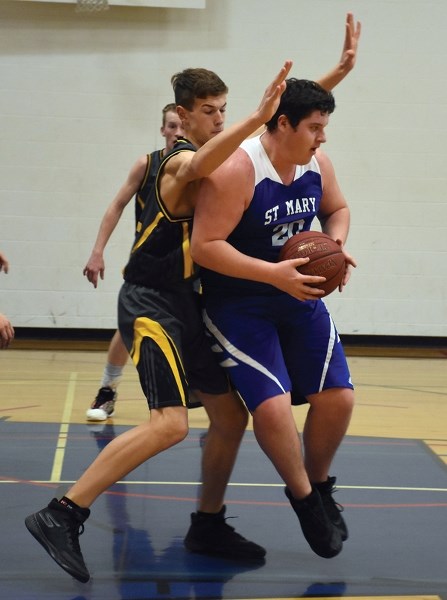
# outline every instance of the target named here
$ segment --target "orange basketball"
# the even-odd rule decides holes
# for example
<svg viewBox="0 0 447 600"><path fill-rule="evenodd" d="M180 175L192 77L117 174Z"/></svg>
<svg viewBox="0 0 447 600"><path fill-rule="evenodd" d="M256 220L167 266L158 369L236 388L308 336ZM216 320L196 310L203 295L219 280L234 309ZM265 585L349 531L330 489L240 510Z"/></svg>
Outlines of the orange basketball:
<svg viewBox="0 0 447 600"><path fill-rule="evenodd" d="M288 239L282 248L279 256L279 260L284 260L309 257L309 262L303 265L298 268L299 272L306 275L318 276L322 276L326 278L325 282L312 285L325 291L325 296L334 291L340 284L343 278L345 271L345 259L342 251L340 247L334 240L324 233L316 231L306 231L297 234Z"/></svg>

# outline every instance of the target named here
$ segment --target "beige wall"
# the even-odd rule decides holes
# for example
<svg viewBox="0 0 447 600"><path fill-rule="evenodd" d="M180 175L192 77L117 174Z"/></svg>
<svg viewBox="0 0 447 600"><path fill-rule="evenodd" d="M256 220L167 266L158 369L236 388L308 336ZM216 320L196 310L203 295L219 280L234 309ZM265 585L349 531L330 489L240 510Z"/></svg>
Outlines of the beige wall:
<svg viewBox="0 0 447 600"><path fill-rule="evenodd" d="M357 68L335 92L338 107L330 122L327 147L352 210L352 228L348 248L360 264L343 295L333 294L327 301L341 333L438 336L447 334L447 279L446 256L447 222L445 133L447 120L446 39L447 2L443 0L275 0L207 0L205 9L112 7L106 13L77 14L74 4L13 1L0 2L0 248L10 259L10 274L0 277L0 311L6 313L17 327L115 327L117 294L133 231L133 208L130 204L106 251L106 279L95 291L81 275L103 213L137 157L162 145L159 134L160 108L171 100L170 75L188 66L203 66L217 71L229 86L228 124L244 116L257 102L265 86L285 58L294 58L293 76L315 78L333 66L341 51L345 13L352 9L364 25Z"/></svg>

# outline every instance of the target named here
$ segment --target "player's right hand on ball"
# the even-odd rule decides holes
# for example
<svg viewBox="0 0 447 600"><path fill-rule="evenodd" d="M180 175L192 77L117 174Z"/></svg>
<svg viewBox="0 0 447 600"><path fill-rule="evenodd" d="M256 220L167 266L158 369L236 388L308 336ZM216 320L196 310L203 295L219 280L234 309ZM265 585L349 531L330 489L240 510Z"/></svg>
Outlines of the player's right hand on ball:
<svg viewBox="0 0 447 600"><path fill-rule="evenodd" d="M301 301L310 300L315 300L325 295L324 290L317 288L318 284L326 281L325 277L318 276L304 275L297 270L301 265L306 264L310 258L297 258L295 259L285 260L272 264L272 279L268 282L272 285Z"/></svg>

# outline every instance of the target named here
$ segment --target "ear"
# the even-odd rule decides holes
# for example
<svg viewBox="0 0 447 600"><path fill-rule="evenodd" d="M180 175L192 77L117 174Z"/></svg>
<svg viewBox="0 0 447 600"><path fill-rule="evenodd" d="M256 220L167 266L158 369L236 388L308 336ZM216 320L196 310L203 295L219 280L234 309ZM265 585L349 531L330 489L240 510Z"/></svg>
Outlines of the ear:
<svg viewBox="0 0 447 600"><path fill-rule="evenodd" d="M277 125L278 129L283 131L289 127L290 125L288 118L286 115L280 115L278 118Z"/></svg>
<svg viewBox="0 0 447 600"><path fill-rule="evenodd" d="M188 112L185 108L180 105L177 105L176 107L177 113L182 122L182 123L186 120L187 112Z"/></svg>

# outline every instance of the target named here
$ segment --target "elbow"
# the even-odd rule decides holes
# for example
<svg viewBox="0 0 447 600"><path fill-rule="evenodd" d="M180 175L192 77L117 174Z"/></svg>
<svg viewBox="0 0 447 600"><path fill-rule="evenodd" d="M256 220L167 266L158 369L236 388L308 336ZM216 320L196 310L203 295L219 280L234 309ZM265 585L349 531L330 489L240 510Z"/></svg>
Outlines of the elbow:
<svg viewBox="0 0 447 600"><path fill-rule="evenodd" d="M190 248L190 252L192 260L197 264L201 266L202 266L201 261L200 263L201 257L200 244L193 237L191 240Z"/></svg>

